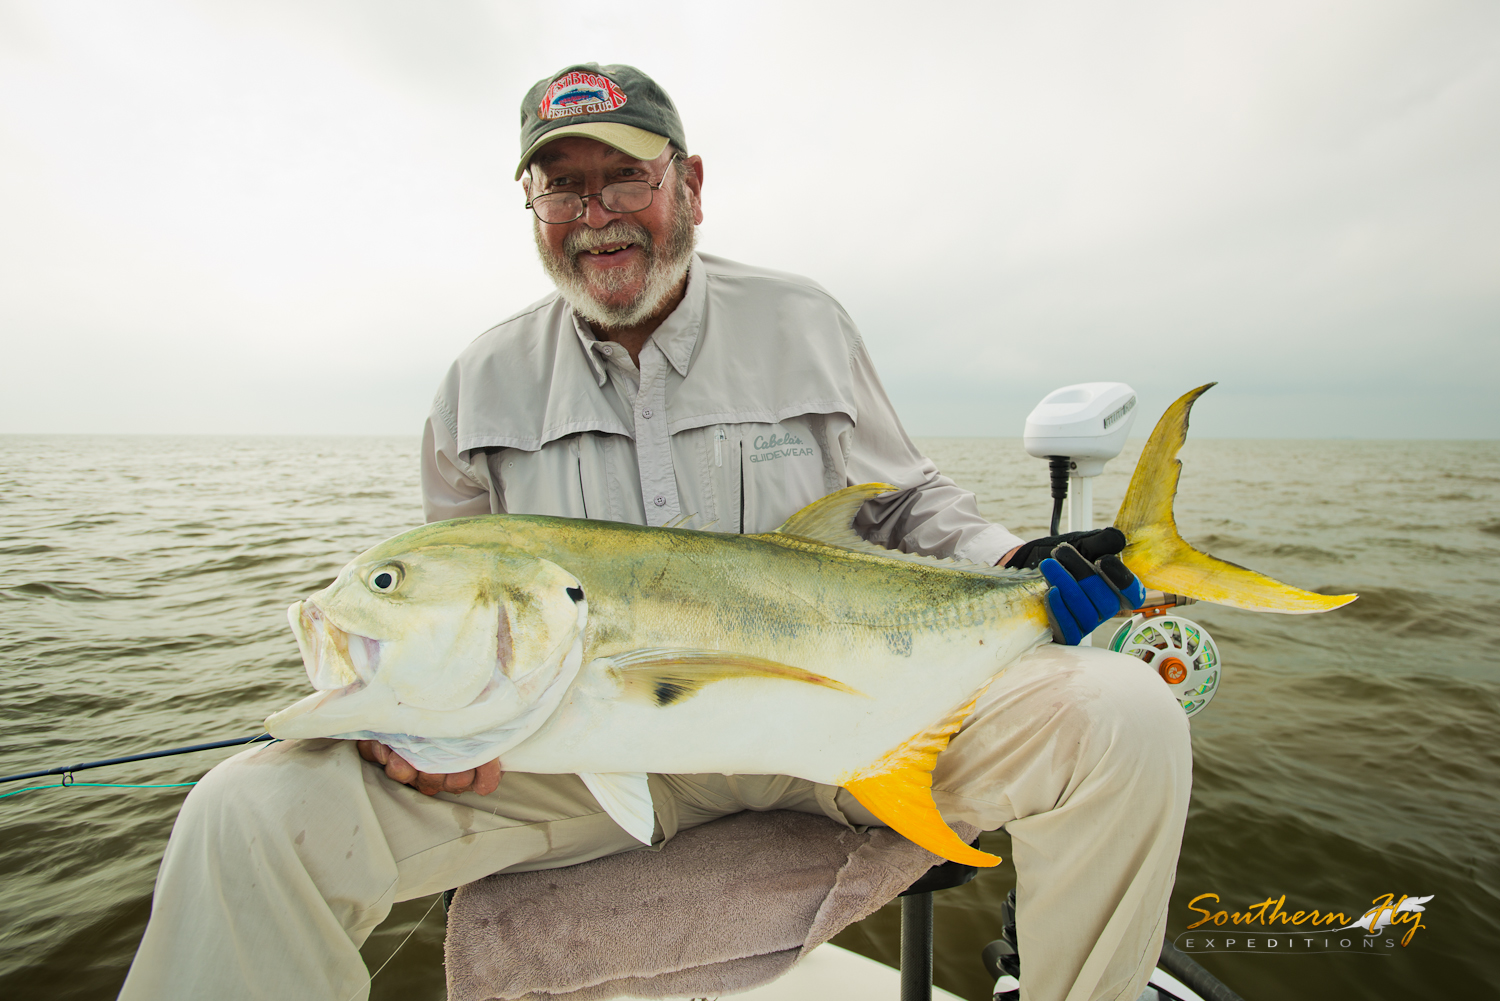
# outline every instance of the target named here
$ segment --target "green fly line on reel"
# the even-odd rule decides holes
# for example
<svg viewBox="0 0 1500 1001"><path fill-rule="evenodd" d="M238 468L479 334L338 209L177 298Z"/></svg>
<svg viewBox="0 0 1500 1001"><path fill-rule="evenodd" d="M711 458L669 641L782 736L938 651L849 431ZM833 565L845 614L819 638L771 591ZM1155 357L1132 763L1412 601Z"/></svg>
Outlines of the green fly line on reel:
<svg viewBox="0 0 1500 1001"><path fill-rule="evenodd" d="M1204 628L1191 620L1175 614L1150 614L1141 612L1131 616L1114 634L1109 644L1110 650L1136 657L1150 665L1167 684L1189 717L1201 711L1218 691L1222 664L1217 646Z"/></svg>

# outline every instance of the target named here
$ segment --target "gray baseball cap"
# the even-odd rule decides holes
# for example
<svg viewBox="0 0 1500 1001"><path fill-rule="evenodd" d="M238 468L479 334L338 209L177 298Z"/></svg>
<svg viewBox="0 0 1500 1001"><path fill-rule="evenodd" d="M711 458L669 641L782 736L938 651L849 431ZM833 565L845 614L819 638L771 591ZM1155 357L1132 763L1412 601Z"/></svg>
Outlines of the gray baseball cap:
<svg viewBox="0 0 1500 1001"><path fill-rule="evenodd" d="M574 135L599 140L639 160L655 160L670 142L684 153L688 152L679 113L669 97L646 73L624 64L604 65L585 63L570 66L534 84L523 100L521 111L521 157L514 177L519 180L539 148L549 142Z"/></svg>

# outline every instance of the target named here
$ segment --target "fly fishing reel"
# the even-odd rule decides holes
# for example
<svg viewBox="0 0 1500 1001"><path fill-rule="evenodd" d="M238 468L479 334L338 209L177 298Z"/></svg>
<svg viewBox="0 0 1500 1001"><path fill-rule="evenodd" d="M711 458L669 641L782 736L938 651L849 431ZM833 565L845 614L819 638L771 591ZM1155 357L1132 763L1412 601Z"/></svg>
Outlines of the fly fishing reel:
<svg viewBox="0 0 1500 1001"><path fill-rule="evenodd" d="M1134 614L1114 634L1107 648L1138 658L1150 665L1167 684L1189 717L1201 711L1217 692L1221 673L1221 663L1217 646L1202 626L1182 616L1148 609Z"/></svg>

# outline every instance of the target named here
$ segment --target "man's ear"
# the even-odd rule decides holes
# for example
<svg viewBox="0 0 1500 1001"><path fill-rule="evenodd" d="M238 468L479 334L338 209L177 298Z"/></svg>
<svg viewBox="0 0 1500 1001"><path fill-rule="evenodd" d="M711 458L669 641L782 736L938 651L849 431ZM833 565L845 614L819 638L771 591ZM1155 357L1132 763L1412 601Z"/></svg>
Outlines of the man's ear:
<svg viewBox="0 0 1500 1001"><path fill-rule="evenodd" d="M680 162L686 171L686 184L693 202L695 224L702 225L703 219L701 193L704 177L704 170L701 156L684 157Z"/></svg>

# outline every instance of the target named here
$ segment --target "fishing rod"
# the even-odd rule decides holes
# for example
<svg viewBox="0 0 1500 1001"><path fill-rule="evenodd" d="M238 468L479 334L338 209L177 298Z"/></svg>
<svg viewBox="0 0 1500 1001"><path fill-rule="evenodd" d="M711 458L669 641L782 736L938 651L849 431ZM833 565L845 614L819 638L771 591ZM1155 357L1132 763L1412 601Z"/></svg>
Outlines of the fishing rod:
<svg viewBox="0 0 1500 1001"><path fill-rule="evenodd" d="M256 736L239 738L135 754L66 766L0 777L0 783L30 779L54 775L64 776L64 785L71 784L71 776L73 772L124 763L267 741L275 739L268 732Z"/></svg>

